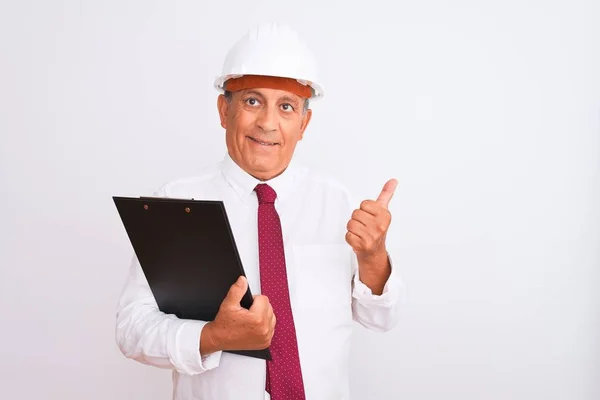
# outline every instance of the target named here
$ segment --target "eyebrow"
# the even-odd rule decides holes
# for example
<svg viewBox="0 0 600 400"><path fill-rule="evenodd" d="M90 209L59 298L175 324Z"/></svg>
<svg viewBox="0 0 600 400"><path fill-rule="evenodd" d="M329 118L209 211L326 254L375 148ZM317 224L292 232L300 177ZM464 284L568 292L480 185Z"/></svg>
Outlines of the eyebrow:
<svg viewBox="0 0 600 400"><path fill-rule="evenodd" d="M285 101L293 104L297 106L299 103L299 101L295 98L288 96L284 96L280 98L279 101Z"/></svg>
<svg viewBox="0 0 600 400"><path fill-rule="evenodd" d="M261 98L263 101L264 99L264 95L258 91L256 90L248 90L243 93L242 97L245 96L250 95L254 95Z"/></svg>

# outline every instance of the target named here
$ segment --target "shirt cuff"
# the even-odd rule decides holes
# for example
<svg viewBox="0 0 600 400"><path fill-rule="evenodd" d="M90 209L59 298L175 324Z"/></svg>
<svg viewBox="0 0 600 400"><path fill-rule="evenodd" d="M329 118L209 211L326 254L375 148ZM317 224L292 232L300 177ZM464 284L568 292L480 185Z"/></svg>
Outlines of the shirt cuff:
<svg viewBox="0 0 600 400"><path fill-rule="evenodd" d="M187 320L179 327L175 336L175 349L172 361L178 371L184 374L191 375L199 374L217 367L219 365L222 351L218 351L204 356L200 356L200 340L202 329L208 323L203 321Z"/></svg>
<svg viewBox="0 0 600 400"><path fill-rule="evenodd" d="M360 280L359 266L357 266L353 282L354 286L353 293L353 297L359 301L363 306L392 307L398 302L399 291L397 287L399 283L397 273L395 270L392 260L388 253L388 258L391 268L391 273L386 282L383 289L382 294L378 295L373 294L372 290Z"/></svg>

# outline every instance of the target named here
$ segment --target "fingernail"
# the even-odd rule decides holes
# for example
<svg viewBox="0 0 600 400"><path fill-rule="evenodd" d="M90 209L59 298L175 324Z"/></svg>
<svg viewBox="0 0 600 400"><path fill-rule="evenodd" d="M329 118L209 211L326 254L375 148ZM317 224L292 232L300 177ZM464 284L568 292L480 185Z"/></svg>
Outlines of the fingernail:
<svg viewBox="0 0 600 400"><path fill-rule="evenodd" d="M239 286L243 286L243 276L240 276L237 281L236 284Z"/></svg>

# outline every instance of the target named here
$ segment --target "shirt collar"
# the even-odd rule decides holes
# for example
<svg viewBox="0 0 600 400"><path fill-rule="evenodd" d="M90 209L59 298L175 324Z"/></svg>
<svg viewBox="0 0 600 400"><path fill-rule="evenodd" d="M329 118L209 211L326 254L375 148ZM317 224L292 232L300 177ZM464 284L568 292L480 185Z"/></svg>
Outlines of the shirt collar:
<svg viewBox="0 0 600 400"><path fill-rule="evenodd" d="M290 193L293 186L294 175L295 167L293 159L283 173L276 177L267 181L260 181L241 168L231 157L227 152L224 158L222 165L222 172L227 182L234 190L243 201L247 201L252 196L256 197L255 188L259 183L265 183L272 187L277 194L277 200L282 200Z"/></svg>

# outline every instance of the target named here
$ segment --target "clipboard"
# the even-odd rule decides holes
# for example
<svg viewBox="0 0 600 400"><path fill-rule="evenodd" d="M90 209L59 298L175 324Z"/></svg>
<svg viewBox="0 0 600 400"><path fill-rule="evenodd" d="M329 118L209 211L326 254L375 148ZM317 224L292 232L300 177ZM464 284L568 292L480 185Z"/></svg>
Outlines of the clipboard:
<svg viewBox="0 0 600 400"><path fill-rule="evenodd" d="M112 196L126 232L160 310L165 313L174 315L179 318L206 321L213 321L229 289L241 275L245 274L223 201L215 201L150 197L126 197ZM271 359L269 348L261 350L225 350L228 352L267 360ZM240 303L242 307L249 309L254 300L249 287Z"/></svg>

